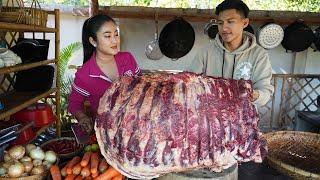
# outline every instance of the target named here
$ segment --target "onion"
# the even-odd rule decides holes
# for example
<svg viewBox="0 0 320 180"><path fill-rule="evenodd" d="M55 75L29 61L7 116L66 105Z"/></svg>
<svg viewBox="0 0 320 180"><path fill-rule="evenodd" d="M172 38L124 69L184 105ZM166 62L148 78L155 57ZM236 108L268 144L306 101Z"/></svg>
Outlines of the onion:
<svg viewBox="0 0 320 180"><path fill-rule="evenodd" d="M34 166L38 166L42 165L42 160L39 160L35 159L34 161L33 159L33 164Z"/></svg>
<svg viewBox="0 0 320 180"><path fill-rule="evenodd" d="M7 162L13 161L12 160L12 159L8 153L5 153L4 157L4 161Z"/></svg>
<svg viewBox="0 0 320 180"><path fill-rule="evenodd" d="M7 173L7 169L3 167L0 167L0 176L1 176Z"/></svg>
<svg viewBox="0 0 320 180"><path fill-rule="evenodd" d="M21 158L20 161L21 162L31 162L32 160L29 156L25 156Z"/></svg>
<svg viewBox="0 0 320 180"><path fill-rule="evenodd" d="M20 177L24 172L24 168L23 164L19 163L16 163L12 165L8 168L8 173L9 177L14 177L12 178Z"/></svg>
<svg viewBox="0 0 320 180"><path fill-rule="evenodd" d="M36 148L36 145L32 144L27 144L26 147L26 152L28 155L31 151L31 150Z"/></svg>
<svg viewBox="0 0 320 180"><path fill-rule="evenodd" d="M40 147L36 147L36 148L31 150L30 152L30 156L32 159L43 160L45 158L45 154L41 148Z"/></svg>
<svg viewBox="0 0 320 180"><path fill-rule="evenodd" d="M49 170L52 165L52 163L48 161L43 161L43 163L42 163L44 167L48 170Z"/></svg>
<svg viewBox="0 0 320 180"><path fill-rule="evenodd" d="M37 166L32 169L31 174L34 175L41 174L45 172L45 170L43 166L41 165L39 166Z"/></svg>
<svg viewBox="0 0 320 180"><path fill-rule="evenodd" d="M30 161L25 161L27 162L22 162L22 164L23 164L25 168L25 172L29 173L32 169L33 167L33 163Z"/></svg>
<svg viewBox="0 0 320 180"><path fill-rule="evenodd" d="M7 169L12 165L15 163L14 162L6 162L2 164L2 168L3 167Z"/></svg>
<svg viewBox="0 0 320 180"><path fill-rule="evenodd" d="M8 154L9 152L10 157L17 160L22 158L24 156L25 152L25 148L23 146L19 145L17 146L15 146L9 149Z"/></svg>
<svg viewBox="0 0 320 180"><path fill-rule="evenodd" d="M45 154L45 161L47 161L53 164L54 163L56 162L57 156L55 152L50 150L48 151L46 151Z"/></svg>

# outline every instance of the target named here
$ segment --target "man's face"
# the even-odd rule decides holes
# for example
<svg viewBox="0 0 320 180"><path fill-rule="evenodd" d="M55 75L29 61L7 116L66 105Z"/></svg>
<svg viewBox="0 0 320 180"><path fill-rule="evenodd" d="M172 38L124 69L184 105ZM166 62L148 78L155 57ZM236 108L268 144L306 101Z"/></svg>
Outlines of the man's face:
<svg viewBox="0 0 320 180"><path fill-rule="evenodd" d="M243 39L242 38L243 29L248 25L249 21L249 19L247 18L245 18L236 11L236 9L228 9L230 10L226 10L219 13L218 18L218 26L219 34L224 42L227 43L233 43L231 42L238 40L239 38Z"/></svg>

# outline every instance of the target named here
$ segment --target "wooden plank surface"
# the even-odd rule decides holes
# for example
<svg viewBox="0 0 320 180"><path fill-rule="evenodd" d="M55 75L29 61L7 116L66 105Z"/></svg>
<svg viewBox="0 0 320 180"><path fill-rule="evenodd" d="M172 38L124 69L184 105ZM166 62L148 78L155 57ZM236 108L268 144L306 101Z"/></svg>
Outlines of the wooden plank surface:
<svg viewBox="0 0 320 180"><path fill-rule="evenodd" d="M0 22L0 29L11 30L15 31L28 32L40 32L55 33L57 30L55 28L41 27L32 25L18 24L14 23Z"/></svg>
<svg viewBox="0 0 320 180"><path fill-rule="evenodd" d="M0 100L4 105L5 108L2 110L0 110L0 120L2 120L6 117L11 115L27 107L41 99L48 96L53 93L56 92L56 88L54 88L44 92L14 92L14 91L6 93L0 95Z"/></svg>
<svg viewBox="0 0 320 180"><path fill-rule="evenodd" d="M52 63L56 62L54 61L56 60L45 60L43 61L35 62L33 63L19 64L15 66L12 66L0 68L0 74L5 74L13 72L22 71L20 70L25 70L40 66L45 65Z"/></svg>

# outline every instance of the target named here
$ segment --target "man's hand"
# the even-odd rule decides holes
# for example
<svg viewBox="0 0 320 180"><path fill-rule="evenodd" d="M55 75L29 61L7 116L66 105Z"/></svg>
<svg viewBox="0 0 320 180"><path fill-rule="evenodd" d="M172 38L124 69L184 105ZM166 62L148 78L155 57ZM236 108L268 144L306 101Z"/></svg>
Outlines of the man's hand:
<svg viewBox="0 0 320 180"><path fill-rule="evenodd" d="M251 102L252 102L256 101L259 97L259 91L255 90L254 90L253 91Z"/></svg>

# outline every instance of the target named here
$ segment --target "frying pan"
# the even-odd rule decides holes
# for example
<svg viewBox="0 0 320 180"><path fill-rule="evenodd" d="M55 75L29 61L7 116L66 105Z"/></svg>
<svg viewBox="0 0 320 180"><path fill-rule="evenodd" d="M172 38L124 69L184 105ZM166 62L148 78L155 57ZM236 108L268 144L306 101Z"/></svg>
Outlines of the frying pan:
<svg viewBox="0 0 320 180"><path fill-rule="evenodd" d="M208 35L210 39L214 39L215 38L217 33L218 33L218 25L216 20L215 19L211 19L209 23L205 25L204 32L204 34ZM244 31L250 32L250 33L254 34L254 30L252 26L249 24L245 29L244 27Z"/></svg>
<svg viewBox="0 0 320 180"><path fill-rule="evenodd" d="M194 44L195 38L195 33L193 27L186 21L182 18L180 17L178 18L177 18L165 25L160 34L159 40L159 44L161 52L167 57L173 59L171 60L176 60L186 55L192 48Z"/></svg>
<svg viewBox="0 0 320 180"><path fill-rule="evenodd" d="M159 45L158 32L158 14L156 10L155 17L155 29L154 40L150 42L146 45L145 53L148 59L153 60L158 60L162 58L163 57L163 53L162 55Z"/></svg>
<svg viewBox="0 0 320 180"><path fill-rule="evenodd" d="M289 50L293 52L298 52L306 50L312 43L314 40L314 36L313 32L310 27L305 24L302 20L297 20L285 28L284 33L284 37L282 43L281 42L282 46L286 49L287 52Z"/></svg>
<svg viewBox="0 0 320 180"><path fill-rule="evenodd" d="M314 34L314 40L312 48L316 51L318 51L316 50L320 51L320 25L319 27L315 29Z"/></svg>

